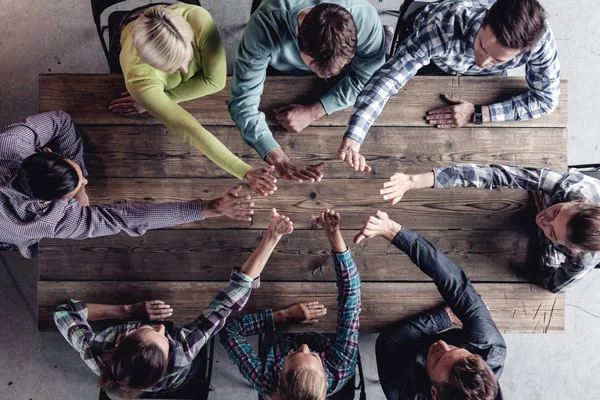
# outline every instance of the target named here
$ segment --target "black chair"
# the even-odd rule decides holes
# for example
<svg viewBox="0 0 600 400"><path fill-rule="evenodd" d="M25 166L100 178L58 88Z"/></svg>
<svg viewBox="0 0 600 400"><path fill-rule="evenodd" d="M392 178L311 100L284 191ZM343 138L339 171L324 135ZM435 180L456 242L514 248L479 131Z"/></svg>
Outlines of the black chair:
<svg viewBox="0 0 600 400"><path fill-rule="evenodd" d="M578 165L570 165L569 168L576 168L581 171L580 172L584 174L600 180L600 164L582 164Z"/></svg>
<svg viewBox="0 0 600 400"><path fill-rule="evenodd" d="M110 14L108 18L108 25L101 25L101 15L107 8L127 0L91 0L92 15L96 26L98 35L110 69L110 73L121 73L121 69L119 63L121 23L130 15L143 9L156 5L171 5L175 2L161 2L153 3L139 7L135 9L126 11L115 11ZM181 2L200 6L200 0L181 0ZM106 31L108 31L108 46L105 36Z"/></svg>
<svg viewBox="0 0 600 400"><path fill-rule="evenodd" d="M327 397L328 400L353 400L355 397L355 393L358 389L360 392L360 400L366 400L366 387L360 352L358 351L357 367L360 380L357 385L356 380L356 374L344 385L340 391L331 396ZM261 355L261 350L264 340L263 334L259 334L258 339L258 354ZM258 400L263 400L259 394L258 396ZM268 339L267 341L271 342L273 341Z"/></svg>
<svg viewBox="0 0 600 400"><path fill-rule="evenodd" d="M389 14L397 16L398 18L394 33L390 50L390 56L394 55L400 43L406 39L413 31L413 26L415 19L420 12L427 5L441 1L442 0L426 0L422 1L408 0L404 0L400 6L398 11L385 11Z"/></svg>
<svg viewBox="0 0 600 400"><path fill-rule="evenodd" d="M207 400L209 396L209 392L214 390L211 386L212 373L214 358L215 339L214 335L201 350L194 362L199 362L200 365L195 375L189 378L183 386L177 390L171 391L165 393L161 392L157 392L152 394L143 393L140 399L167 399L190 400ZM111 400L109 396L101 389L100 391L99 400Z"/></svg>

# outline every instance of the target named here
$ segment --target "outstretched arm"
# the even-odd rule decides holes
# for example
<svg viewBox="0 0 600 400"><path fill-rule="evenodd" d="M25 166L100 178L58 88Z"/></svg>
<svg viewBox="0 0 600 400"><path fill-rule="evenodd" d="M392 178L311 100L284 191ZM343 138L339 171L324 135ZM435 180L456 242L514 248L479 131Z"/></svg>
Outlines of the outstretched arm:
<svg viewBox="0 0 600 400"><path fill-rule="evenodd" d="M568 173L555 171L544 168L540 169L501 165L490 165L461 164L453 166L440 168L423 174L411 175L400 173L393 174L389 182L384 183L383 189L379 190L385 200L389 200L393 205L400 201L408 190L428 188L450 188L454 187L494 189L499 190L504 188L513 189L520 189L552 195L558 182L564 178Z"/></svg>

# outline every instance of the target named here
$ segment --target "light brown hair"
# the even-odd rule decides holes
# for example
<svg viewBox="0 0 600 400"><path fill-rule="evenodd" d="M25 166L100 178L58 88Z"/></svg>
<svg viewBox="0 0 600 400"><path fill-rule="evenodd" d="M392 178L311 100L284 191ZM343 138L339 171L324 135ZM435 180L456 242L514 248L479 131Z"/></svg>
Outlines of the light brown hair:
<svg viewBox="0 0 600 400"><path fill-rule="evenodd" d="M534 46L540 39L546 30L545 22L546 18L546 14L544 9L537 0L497 0L487 12L482 26L489 26L494 33L499 43L505 48L525 50Z"/></svg>
<svg viewBox="0 0 600 400"><path fill-rule="evenodd" d="M347 10L340 6L333 4L323 3L312 8L305 17L298 29L298 43L300 51L313 59L310 66L313 71L320 75L328 76L337 71L355 55L357 40L357 28L352 16Z"/></svg>
<svg viewBox="0 0 600 400"><path fill-rule="evenodd" d="M150 65L164 72L170 73L174 72L187 61L189 54L186 50L188 45L190 45L194 35L192 28L182 15L163 6L155 6L145 10L142 16L135 22L131 32L135 49L143 60Z"/></svg>
<svg viewBox="0 0 600 400"><path fill-rule="evenodd" d="M279 392L281 400L326 400L328 385L324 371L320 371L306 366L301 365L281 374L279 386Z"/></svg>
<svg viewBox="0 0 600 400"><path fill-rule="evenodd" d="M437 400L493 400L497 397L498 391L498 383L494 374L481 356L472 353L467 356L456 361L452 367L449 376L448 381L440 383L435 381L434 383L438 393Z"/></svg>
<svg viewBox="0 0 600 400"><path fill-rule="evenodd" d="M575 206L575 212L567 223L567 241L570 246L582 251L591 252L600 251L600 204L584 202L577 202Z"/></svg>

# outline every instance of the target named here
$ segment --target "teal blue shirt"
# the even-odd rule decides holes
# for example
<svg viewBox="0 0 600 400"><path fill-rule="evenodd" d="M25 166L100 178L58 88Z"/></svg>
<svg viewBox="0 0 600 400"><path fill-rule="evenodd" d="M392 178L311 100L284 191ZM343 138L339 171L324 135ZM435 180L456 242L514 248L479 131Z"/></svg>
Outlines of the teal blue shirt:
<svg viewBox="0 0 600 400"><path fill-rule="evenodd" d="M265 0L250 18L239 47L233 74L232 90L229 108L233 120L239 129L244 140L264 158L268 152L279 146L275 140L265 120L265 115L258 110L268 65L282 72L293 76L312 72L301 58L297 38L298 16L300 12L324 2L317 0ZM354 19L357 29L357 48L348 74L320 99L325 111L330 114L353 105L358 95L372 75L385 61L385 34L377 10L366 0L330 0L326 2L336 4L348 10Z"/></svg>

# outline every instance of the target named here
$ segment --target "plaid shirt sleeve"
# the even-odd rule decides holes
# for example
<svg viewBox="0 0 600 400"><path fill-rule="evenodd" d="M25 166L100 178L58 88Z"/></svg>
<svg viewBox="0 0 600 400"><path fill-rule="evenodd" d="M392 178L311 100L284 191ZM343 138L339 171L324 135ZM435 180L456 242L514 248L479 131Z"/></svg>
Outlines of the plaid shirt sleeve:
<svg viewBox="0 0 600 400"><path fill-rule="evenodd" d="M440 168L433 171L435 179L434 188L469 187L492 189L498 190L503 188L518 189L522 189L536 192L540 191L551 196L554 193L556 186L566 175L566 173L558 172L548 169L523 168L519 167L502 165L490 165L460 164L455 166Z"/></svg>
<svg viewBox="0 0 600 400"><path fill-rule="evenodd" d="M86 304L80 301L72 300L69 302L57 307L54 313L54 320L57 327L61 334L78 353L91 370L99 376L100 370L92 353L92 345L95 335L87 320L88 316L88 312Z"/></svg>
<svg viewBox="0 0 600 400"><path fill-rule="evenodd" d="M74 199L53 202L48 212L38 219L40 227L45 226L49 229L43 229L41 237L81 239L110 235L118 233L122 231L131 236L139 236L143 234L149 229L155 229L172 226L195 221L202 220L203 216L200 202L195 201L175 203L149 204L128 203L105 206L91 206L83 207Z"/></svg>
<svg viewBox="0 0 600 400"><path fill-rule="evenodd" d="M234 272L231 277L229 282L215 297L209 306L199 317L194 323L184 326L179 332L178 342L183 344L184 356L191 363L200 350L206 343L212 335L216 334L225 324L227 318L233 310L240 311L245 305L251 293L253 280L245 274L240 272Z"/></svg>
<svg viewBox="0 0 600 400"><path fill-rule="evenodd" d="M330 366L330 371L335 379L329 393L334 393L338 390L354 375L357 360L359 329L359 315L361 310L360 279L357 268L349 250L345 253L332 253L336 272L338 291L338 326L335 341L328 351L327 362Z"/></svg>
<svg viewBox="0 0 600 400"><path fill-rule="evenodd" d="M600 254L596 253L586 253L573 257L567 257L556 249L540 229L539 236L541 248L540 247L539 265L542 281L546 289L553 293L563 293L567 291L571 288L600 263Z"/></svg>
<svg viewBox="0 0 600 400"><path fill-rule="evenodd" d="M247 315L228 322L219 335L221 343L227 351L230 359L239 369L241 373L263 397L275 391L276 387L270 374L266 369L264 365L255 352L252 346L246 341L246 336L250 336L265 332L270 332L275 330L275 324L273 314L271 310L267 310L263 312Z"/></svg>
<svg viewBox="0 0 600 400"><path fill-rule="evenodd" d="M447 34L438 20L433 20L423 25L421 29L410 36L402 43L395 55L374 74L358 97L353 109L346 132L344 137L348 137L360 143L363 142L369 129L382 111L389 98L400 90L417 72L423 66L429 64L432 57L445 51L446 40L443 39Z"/></svg>
<svg viewBox="0 0 600 400"><path fill-rule="evenodd" d="M529 87L529 91L502 102L489 105L492 122L527 120L527 119L538 118L550 113L558 106L560 95L560 68L556 43L549 25L547 25L547 31L538 44L538 48L534 50L531 58L526 65L526 80Z"/></svg>

